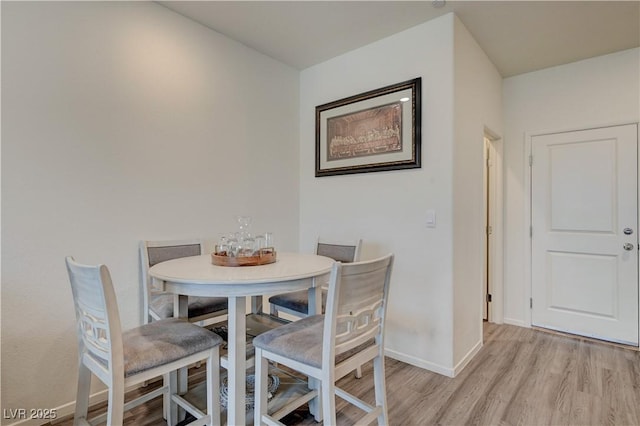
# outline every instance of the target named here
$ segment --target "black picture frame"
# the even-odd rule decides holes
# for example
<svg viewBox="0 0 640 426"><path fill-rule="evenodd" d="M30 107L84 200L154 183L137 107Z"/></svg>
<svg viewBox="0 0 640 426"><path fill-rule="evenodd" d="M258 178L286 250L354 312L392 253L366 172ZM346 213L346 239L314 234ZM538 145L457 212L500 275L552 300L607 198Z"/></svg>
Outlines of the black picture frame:
<svg viewBox="0 0 640 426"><path fill-rule="evenodd" d="M321 105L316 107L316 177L417 168L421 168L421 77L373 90Z"/></svg>

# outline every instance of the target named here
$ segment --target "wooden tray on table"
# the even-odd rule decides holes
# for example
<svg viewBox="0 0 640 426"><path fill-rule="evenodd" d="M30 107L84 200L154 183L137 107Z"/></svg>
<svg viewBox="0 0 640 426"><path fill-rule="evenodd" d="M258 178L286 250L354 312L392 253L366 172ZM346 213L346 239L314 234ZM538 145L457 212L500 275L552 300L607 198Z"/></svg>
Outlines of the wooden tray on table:
<svg viewBox="0 0 640 426"><path fill-rule="evenodd" d="M213 264L219 266L237 267L242 266L252 266L263 265L273 263L276 261L276 251L272 248L266 248L258 251L251 256L229 256L224 252L211 254Z"/></svg>

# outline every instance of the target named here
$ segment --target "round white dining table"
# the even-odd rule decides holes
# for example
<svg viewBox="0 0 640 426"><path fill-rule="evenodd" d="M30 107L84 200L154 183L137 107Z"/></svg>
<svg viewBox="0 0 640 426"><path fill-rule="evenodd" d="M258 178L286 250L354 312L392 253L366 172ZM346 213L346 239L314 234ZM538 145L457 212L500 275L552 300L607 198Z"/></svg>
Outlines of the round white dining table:
<svg viewBox="0 0 640 426"><path fill-rule="evenodd" d="M321 312L320 280L314 279L330 272L335 261L330 258L313 254L291 253L278 253L276 262L265 265L232 267L213 265L210 254L175 259L159 263L150 268L149 273L164 291L178 295L175 315L186 319L188 308L188 296L228 297L228 386L227 425L244 425L246 421L245 403L246 381L246 311L247 297L260 297L265 294L309 289L309 315Z"/></svg>

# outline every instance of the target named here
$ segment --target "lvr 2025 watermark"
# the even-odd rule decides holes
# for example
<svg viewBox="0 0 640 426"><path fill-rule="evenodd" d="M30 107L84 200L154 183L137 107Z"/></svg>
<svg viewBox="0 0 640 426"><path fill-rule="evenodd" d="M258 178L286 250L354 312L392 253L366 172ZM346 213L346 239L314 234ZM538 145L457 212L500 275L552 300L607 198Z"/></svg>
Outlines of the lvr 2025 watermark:
<svg viewBox="0 0 640 426"><path fill-rule="evenodd" d="M21 420L30 419L48 420L52 420L57 418L57 409L36 409L14 408L9 408L7 409L3 409L3 419Z"/></svg>

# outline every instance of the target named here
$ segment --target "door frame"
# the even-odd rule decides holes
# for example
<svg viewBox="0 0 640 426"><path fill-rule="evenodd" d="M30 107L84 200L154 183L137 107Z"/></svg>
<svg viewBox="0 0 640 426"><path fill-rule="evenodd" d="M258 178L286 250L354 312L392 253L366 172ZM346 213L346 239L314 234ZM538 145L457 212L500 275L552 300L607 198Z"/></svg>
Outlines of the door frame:
<svg viewBox="0 0 640 426"><path fill-rule="evenodd" d="M486 254L489 259L489 280L487 284L488 292L493 296L488 308L487 317L487 322L502 324L504 320L504 252L503 248L504 240L504 181L503 177L504 151L503 139L489 128L484 127L484 137L489 140L490 149L493 156L493 172L490 176L489 186L493 194L489 208L489 221L494 224L493 229L493 238L489 250Z"/></svg>
<svg viewBox="0 0 640 426"><path fill-rule="evenodd" d="M532 311L531 307L532 287L532 238L531 234L532 220L532 169L530 161L532 154L532 139L537 136L603 128L627 125L637 125L637 139L639 147L636 161L638 165L638 199L640 205L640 121L636 120L625 121L602 124L599 125L587 124L581 127L573 127L560 129L531 132L527 131L524 135L524 154L523 163L525 172L524 174L525 204L524 213L525 217L524 224L524 271L525 277L524 297L522 301L525 313L523 326L530 328L532 327ZM640 263L639 261L638 272L640 277ZM640 315L639 317L639 329L640 327ZM638 300L640 310L640 299L639 302Z"/></svg>

